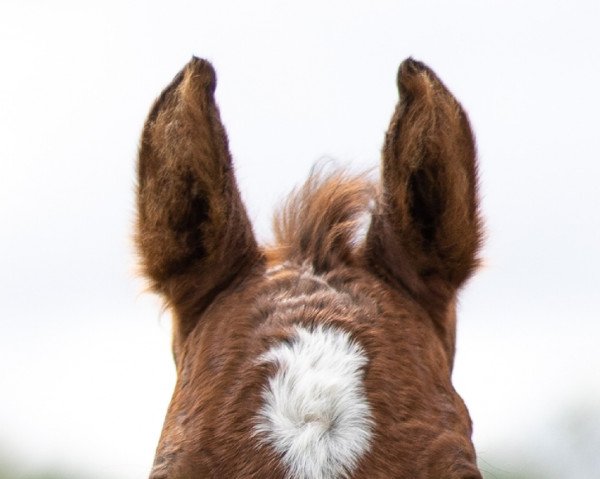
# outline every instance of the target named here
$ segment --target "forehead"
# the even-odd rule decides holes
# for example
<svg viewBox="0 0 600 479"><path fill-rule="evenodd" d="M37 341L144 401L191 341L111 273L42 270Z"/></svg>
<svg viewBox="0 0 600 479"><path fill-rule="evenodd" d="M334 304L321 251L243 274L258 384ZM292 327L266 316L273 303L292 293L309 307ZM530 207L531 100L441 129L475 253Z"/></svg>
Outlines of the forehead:
<svg viewBox="0 0 600 479"><path fill-rule="evenodd" d="M331 327L346 334L363 349L367 357L375 360L369 362L369 369L393 368L400 374L416 378L424 376L414 370L431 361L443 365L445 355L441 341L428 315L418 303L390 288L376 277L359 268L336 268L330 271L320 272L307 263L297 264L285 262L271 266L265 270L256 290L250 293L249 302L251 321L255 342L269 348L296 336L296 327L302 327L311 330L317 327ZM380 357L396 358L394 364L382 363Z"/></svg>
<svg viewBox="0 0 600 479"><path fill-rule="evenodd" d="M274 264L268 266L264 273L264 277L271 282L295 279L299 281L306 281L320 284L329 287L329 283L325 279L327 273L316 273L313 267L307 262L300 264L295 264L287 261Z"/></svg>
<svg viewBox="0 0 600 479"><path fill-rule="evenodd" d="M320 271L308 263L281 262L258 269L252 277L239 283L236 287L220 294L205 312L202 319L184 347L196 361L209 360L215 363L228 362L228 352L243 350L246 361L252 362L269 348L294 336L297 327L308 328L330 326L346 333L364 349L368 357L375 356L381 352L401 360L393 366L396 370L417 368L420 363L440 354L440 340L427 313L418 303L394 289L364 269L355 267L337 267L328 271ZM198 355L200 344L209 349ZM442 362L444 358L436 358L436 362Z"/></svg>
<svg viewBox="0 0 600 479"><path fill-rule="evenodd" d="M295 336L297 325L311 330L317 327L331 327L346 334L361 347L369 360L368 365L369 376L373 373L387 375L386 371L395 370L399 384L436 381L435 377L450 377L447 348L427 311L417 302L396 290L361 268L336 268L330 271L319 272L308 263L298 264L284 262L267 267L257 293L252 299L252 313L257 314L255 334L259 336L261 344L271 347L282 341L288 341ZM388 385L395 387L402 386L389 380ZM448 315L454 314L450 307ZM429 373L423 374L425 368Z"/></svg>
<svg viewBox="0 0 600 479"><path fill-rule="evenodd" d="M191 422L181 434L195 444L199 437L214 444L217 432L223 439L223 450L232 442L232 431L244 430L236 440L251 450L272 451L278 459L269 456L264 459L281 461L287 470L299 471L308 464L317 469L305 477L340 477L341 470L352 470L371 448L388 447L378 443L382 437L399 439L392 447L397 451L406 446L406 437L418 437L446 427L458 417L449 381L449 372L443 364L443 351L433 329L412 305L361 270L339 268L328 272L318 272L308 264L282 263L263 270L233 292L225 294L212 305L187 344L187 351L179 366L179 378L172 416L178 421ZM444 410L443 418L436 418L432 411ZM325 457L324 462L303 459ZM192 411L203 411L197 417Z"/></svg>
<svg viewBox="0 0 600 479"><path fill-rule="evenodd" d="M336 270L327 272L318 272L308 263L296 265L285 262L270 267L265 271L262 290L256 297L255 304L267 322L279 324L283 326L287 324L326 325L336 325L344 329L352 330L367 318L375 319L377 302L364 291L366 281L359 271Z"/></svg>

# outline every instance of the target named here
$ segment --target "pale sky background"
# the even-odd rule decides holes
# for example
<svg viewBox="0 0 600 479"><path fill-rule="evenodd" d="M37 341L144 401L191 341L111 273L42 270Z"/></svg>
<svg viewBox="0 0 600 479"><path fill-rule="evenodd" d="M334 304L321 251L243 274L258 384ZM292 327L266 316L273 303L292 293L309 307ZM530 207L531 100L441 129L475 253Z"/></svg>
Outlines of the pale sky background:
<svg viewBox="0 0 600 479"><path fill-rule="evenodd" d="M378 165L381 143L397 98L395 76L399 62L411 55L429 64L459 98L470 115L478 139L483 209L487 222L486 266L466 287L461 302L454 383L468 405L475 424L474 441L487 476L517 477L526 470L551 479L600 477L600 165L600 1L319 1L55 2L1 0L0 11L0 457L33 470L49 467L110 479L147 477L174 382L168 316L135 276L135 260L130 241L134 209L134 167L139 134L152 101L193 54L212 60L219 78L216 95L229 135L241 190L259 237L268 239L271 210L292 187L303 180L313 163L326 156L359 170Z"/></svg>

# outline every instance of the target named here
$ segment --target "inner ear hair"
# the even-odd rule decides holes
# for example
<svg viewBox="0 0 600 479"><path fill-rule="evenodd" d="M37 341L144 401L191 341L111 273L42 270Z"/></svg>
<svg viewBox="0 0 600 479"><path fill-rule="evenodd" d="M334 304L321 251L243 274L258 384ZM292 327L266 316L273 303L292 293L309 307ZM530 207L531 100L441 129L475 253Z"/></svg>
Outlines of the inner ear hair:
<svg viewBox="0 0 600 479"><path fill-rule="evenodd" d="M478 264L478 251L481 245L482 229L478 208L476 151L474 138L464 109L432 70L421 62L409 58L399 66L398 85L400 98L386 135L382 157L382 191L367 239L366 250L369 262L377 272L417 297L440 296L444 302L470 277Z"/></svg>

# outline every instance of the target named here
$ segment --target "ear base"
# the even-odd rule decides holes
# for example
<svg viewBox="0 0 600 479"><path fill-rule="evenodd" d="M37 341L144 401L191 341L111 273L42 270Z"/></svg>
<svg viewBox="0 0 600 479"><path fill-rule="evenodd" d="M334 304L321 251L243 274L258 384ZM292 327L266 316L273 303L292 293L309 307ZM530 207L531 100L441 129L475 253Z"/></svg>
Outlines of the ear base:
<svg viewBox="0 0 600 479"><path fill-rule="evenodd" d="M136 243L140 256L143 273L150 279L152 288L163 295L181 318L197 315L208 303L215 290L222 288L245 267L258 261L261 257L235 179L225 131L213 96L216 84L216 75L210 63L194 57L162 93L151 109L142 134L138 160L137 217Z"/></svg>
<svg viewBox="0 0 600 479"><path fill-rule="evenodd" d="M432 288L448 293L457 289L466 281L478 265L477 254L482 240L481 223L478 211L476 157L475 144L467 116L462 107L430 68L420 62L408 59L400 65L398 75L399 101L386 136L383 152L382 175L382 194L367 237L367 253L369 262L377 271L420 298L431 293Z"/></svg>

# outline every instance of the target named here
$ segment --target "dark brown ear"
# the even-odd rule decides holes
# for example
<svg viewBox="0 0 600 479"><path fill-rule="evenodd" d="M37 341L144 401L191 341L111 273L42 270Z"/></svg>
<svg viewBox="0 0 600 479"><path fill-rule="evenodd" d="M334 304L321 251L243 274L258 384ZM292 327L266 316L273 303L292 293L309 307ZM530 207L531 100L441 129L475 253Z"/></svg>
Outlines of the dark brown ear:
<svg viewBox="0 0 600 479"><path fill-rule="evenodd" d="M448 293L454 292L472 274L478 263L477 254L481 241L481 226L478 214L476 158L475 144L466 113L432 70L422 63L407 58L400 66L398 76L400 99L388 130L383 151L382 180L382 194L367 237L366 253L368 261L376 271L422 300L432 300L431 293L440 293L447 301Z"/></svg>
<svg viewBox="0 0 600 479"><path fill-rule="evenodd" d="M151 109L143 130L139 154L137 199L138 209L136 241L145 275L150 279L154 290L161 293L177 312L184 333L193 326L185 321L192 321L212 299L216 294L260 257L254 236L236 185L226 134L213 96L216 84L215 72L209 62L194 57L162 93Z"/></svg>

